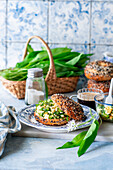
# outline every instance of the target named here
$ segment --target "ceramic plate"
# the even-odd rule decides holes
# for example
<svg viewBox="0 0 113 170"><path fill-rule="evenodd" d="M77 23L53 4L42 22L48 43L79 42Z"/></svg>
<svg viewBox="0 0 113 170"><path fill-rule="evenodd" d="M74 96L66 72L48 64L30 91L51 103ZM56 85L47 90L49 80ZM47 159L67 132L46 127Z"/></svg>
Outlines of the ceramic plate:
<svg viewBox="0 0 113 170"><path fill-rule="evenodd" d="M35 105L31 105L23 109L18 112L18 117L21 122L27 125L38 129L39 130L47 132L60 133L68 132L68 129L69 123L65 125L61 126L50 126L44 125L35 120L34 116L34 112L36 108L36 106ZM91 115L89 114L89 110L90 108L86 106L82 105L81 105L84 111L84 113L86 116L87 117L85 121L79 121L81 122L77 123L76 130L79 129L84 128L90 126L90 124L91 124L93 120L89 121L91 122L86 122L91 119ZM99 119L99 115L98 114L95 110L91 109L92 110L92 114L96 116L94 117L98 120ZM86 123L82 125L81 124L81 123Z"/></svg>

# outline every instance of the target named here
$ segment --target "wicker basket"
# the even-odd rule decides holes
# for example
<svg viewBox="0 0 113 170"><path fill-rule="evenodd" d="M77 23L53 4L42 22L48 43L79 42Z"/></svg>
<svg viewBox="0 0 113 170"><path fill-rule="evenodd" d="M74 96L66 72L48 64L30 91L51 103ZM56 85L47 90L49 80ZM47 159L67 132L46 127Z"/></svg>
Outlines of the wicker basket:
<svg viewBox="0 0 113 170"><path fill-rule="evenodd" d="M33 36L31 37L30 37L26 44L25 51L23 59L26 57L27 53L27 46L32 39L35 38L36 38L42 41L42 42L45 46L47 50L49 57L50 61L50 65L49 70L45 79L46 82L48 87L48 94L51 95L55 93L62 93L74 91L76 88L76 87L78 80L79 77L70 77L58 78L56 77L56 73L53 59L51 51L48 45L47 44L41 37L37 36ZM1 80L4 87L14 96L19 99L23 99L25 97L25 93L26 81L11 81L7 80L2 77L0 77L0 81Z"/></svg>

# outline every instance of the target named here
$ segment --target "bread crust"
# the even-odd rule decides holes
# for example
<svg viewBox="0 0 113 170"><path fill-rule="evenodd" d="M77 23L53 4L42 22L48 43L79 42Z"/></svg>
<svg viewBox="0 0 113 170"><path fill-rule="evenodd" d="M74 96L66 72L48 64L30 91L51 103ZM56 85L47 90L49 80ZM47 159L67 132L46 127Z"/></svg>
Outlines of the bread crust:
<svg viewBox="0 0 113 170"><path fill-rule="evenodd" d="M88 80L87 84L87 88L93 88L102 90L104 93L109 92L110 82L111 81L97 82L94 80Z"/></svg>
<svg viewBox="0 0 113 170"><path fill-rule="evenodd" d="M85 117L84 112L81 105L68 97L64 95L60 94L55 94L51 96L51 98L56 105L68 115L68 116L76 121L85 120L86 116Z"/></svg>
<svg viewBox="0 0 113 170"><path fill-rule="evenodd" d="M84 72L85 76L89 79L91 79L97 81L107 81L111 80L111 79L113 76L113 63L107 62L108 61L98 60L100 61L96 61L90 62L90 63L86 65Z"/></svg>
<svg viewBox="0 0 113 170"><path fill-rule="evenodd" d="M69 120L70 122L70 118L68 116L68 122L66 118L62 119L45 119L42 117L38 115L37 114L35 111L34 115L35 119L39 122L45 125L54 126L59 126L64 125L68 123Z"/></svg>

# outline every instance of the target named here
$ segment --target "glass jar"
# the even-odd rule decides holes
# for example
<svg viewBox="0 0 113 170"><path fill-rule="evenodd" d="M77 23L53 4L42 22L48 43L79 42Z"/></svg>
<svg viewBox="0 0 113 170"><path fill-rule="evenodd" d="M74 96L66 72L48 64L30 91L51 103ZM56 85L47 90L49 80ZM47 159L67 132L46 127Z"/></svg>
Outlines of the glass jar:
<svg viewBox="0 0 113 170"><path fill-rule="evenodd" d="M32 69L28 69L28 71L26 83L25 101L25 102L27 105L32 104L37 104L40 100L44 100L45 96L45 84L43 76L43 70L39 68L30 68Z"/></svg>
<svg viewBox="0 0 113 170"><path fill-rule="evenodd" d="M113 54L109 52L106 52L102 54L104 55L103 60L113 63Z"/></svg>

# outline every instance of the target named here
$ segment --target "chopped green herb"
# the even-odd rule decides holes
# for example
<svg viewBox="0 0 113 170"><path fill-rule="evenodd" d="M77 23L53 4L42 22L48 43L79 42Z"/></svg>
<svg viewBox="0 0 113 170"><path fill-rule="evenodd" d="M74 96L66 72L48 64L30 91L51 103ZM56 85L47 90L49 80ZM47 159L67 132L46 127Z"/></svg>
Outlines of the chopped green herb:
<svg viewBox="0 0 113 170"><path fill-rule="evenodd" d="M46 118L53 119L60 119L60 118L65 120L66 118L68 121L67 117L68 119L68 115L67 115L60 109L56 106L55 105L51 99L49 99L45 101L40 101L39 104L36 105L36 111L40 116L45 117L46 115Z"/></svg>

